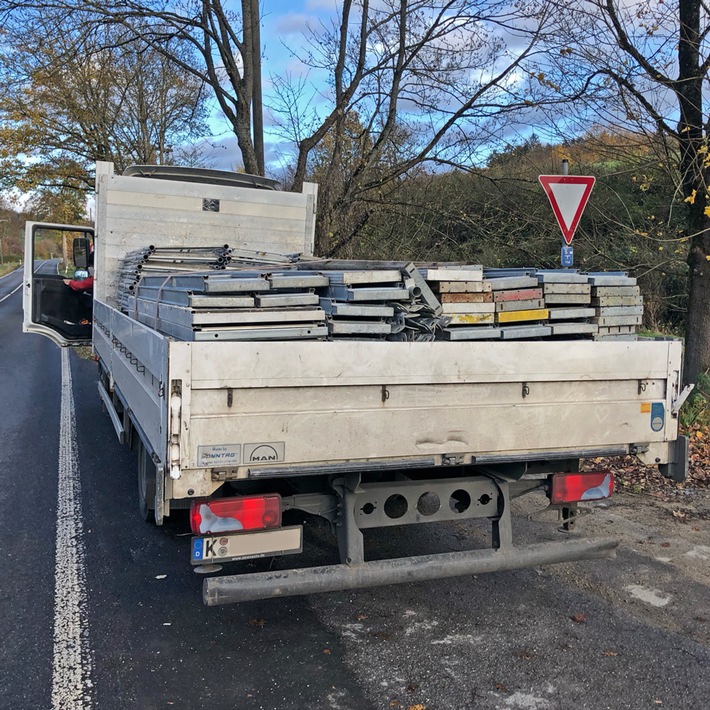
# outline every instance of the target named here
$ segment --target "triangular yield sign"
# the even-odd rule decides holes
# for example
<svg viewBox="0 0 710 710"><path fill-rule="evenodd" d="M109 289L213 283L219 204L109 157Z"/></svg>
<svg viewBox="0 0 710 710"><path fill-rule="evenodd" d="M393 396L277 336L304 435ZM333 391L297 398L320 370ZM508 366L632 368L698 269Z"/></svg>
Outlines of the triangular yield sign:
<svg viewBox="0 0 710 710"><path fill-rule="evenodd" d="M539 180L548 197L554 213L562 232L566 244L571 244L575 232L595 182L595 178L590 176L575 176L541 175Z"/></svg>

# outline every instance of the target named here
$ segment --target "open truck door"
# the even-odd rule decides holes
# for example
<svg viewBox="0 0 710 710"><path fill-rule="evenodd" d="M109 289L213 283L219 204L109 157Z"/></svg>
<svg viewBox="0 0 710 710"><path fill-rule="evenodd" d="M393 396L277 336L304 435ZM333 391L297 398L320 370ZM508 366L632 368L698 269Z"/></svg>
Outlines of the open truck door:
<svg viewBox="0 0 710 710"><path fill-rule="evenodd" d="M76 290L64 283L64 279L76 279L88 276L93 253L94 231L92 227L30 222L26 224L23 305L24 315L22 331L44 335L60 346L91 344L92 334L93 293L90 289Z"/></svg>

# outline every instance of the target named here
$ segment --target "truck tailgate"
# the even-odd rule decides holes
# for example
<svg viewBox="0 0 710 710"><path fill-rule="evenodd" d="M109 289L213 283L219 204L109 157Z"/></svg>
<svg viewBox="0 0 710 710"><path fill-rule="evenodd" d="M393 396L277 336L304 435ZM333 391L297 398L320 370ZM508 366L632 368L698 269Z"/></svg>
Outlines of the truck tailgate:
<svg viewBox="0 0 710 710"><path fill-rule="evenodd" d="M680 341L597 342L580 340L550 342L453 343L447 342L322 342L170 343L170 380L180 383L182 394L180 468L231 468L241 478L262 467L301 467L314 464L405 459L440 464L448 457L457 463L478 463L498 457L563 452L592 455L596 449L675 439L678 421L670 414L673 398L677 397L681 364Z"/></svg>

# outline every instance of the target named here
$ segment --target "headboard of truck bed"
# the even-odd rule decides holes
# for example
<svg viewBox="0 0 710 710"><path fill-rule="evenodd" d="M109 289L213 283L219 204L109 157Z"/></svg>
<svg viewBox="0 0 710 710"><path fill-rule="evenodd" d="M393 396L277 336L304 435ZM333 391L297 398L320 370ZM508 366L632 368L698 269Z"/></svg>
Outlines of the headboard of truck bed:
<svg viewBox="0 0 710 710"><path fill-rule="evenodd" d="M112 163L98 162L96 168L96 224L97 232L95 297L103 302L116 306L120 265L128 252L152 245L158 247L221 246L286 254L302 253L309 256L313 254L317 185L307 182L300 193L236 186L131 175L115 175Z"/></svg>

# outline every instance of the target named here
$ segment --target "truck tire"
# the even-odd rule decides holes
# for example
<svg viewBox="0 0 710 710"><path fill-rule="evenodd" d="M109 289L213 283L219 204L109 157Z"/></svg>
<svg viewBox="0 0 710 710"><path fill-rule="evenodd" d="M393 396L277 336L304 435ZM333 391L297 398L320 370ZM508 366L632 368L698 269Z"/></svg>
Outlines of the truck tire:
<svg viewBox="0 0 710 710"><path fill-rule="evenodd" d="M155 522L155 508L156 472L155 465L149 453L142 440L138 437L137 453L138 461L137 473L138 485L138 501L139 511L142 519L148 522Z"/></svg>

